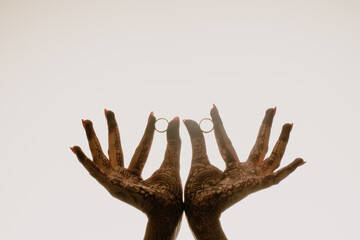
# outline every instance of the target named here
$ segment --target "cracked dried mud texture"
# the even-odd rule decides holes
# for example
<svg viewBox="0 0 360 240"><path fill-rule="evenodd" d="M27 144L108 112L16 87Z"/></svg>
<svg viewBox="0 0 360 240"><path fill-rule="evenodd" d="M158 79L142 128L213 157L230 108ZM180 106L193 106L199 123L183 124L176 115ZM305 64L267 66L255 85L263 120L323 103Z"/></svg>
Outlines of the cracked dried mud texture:
<svg viewBox="0 0 360 240"><path fill-rule="evenodd" d="M214 124L214 130L217 143L222 157L226 164L226 169L222 171L211 164L206 153L206 146L203 134L199 126L195 121L189 120L184 121L190 135L193 152L190 172L185 187L185 212L191 229L196 239L201 240L218 240L227 239L221 227L220 220L221 213L231 206L252 193L277 184L291 173L299 166L305 163L301 158L298 158L288 165L274 172L279 166L287 144L292 127L292 124L285 124L278 140L269 157L264 159L267 152L271 127L276 108L267 110L259 131L255 144L248 158L245 162L240 162L233 146L227 135L218 111L215 104L210 113Z"/></svg>
<svg viewBox="0 0 360 240"><path fill-rule="evenodd" d="M168 142L163 162L160 168L156 171L146 180L142 179L141 174L148 157L149 152L152 144L154 133L154 126L156 119L151 112L145 132L132 158L128 168L124 168L123 152L121 146L119 129L115 118L115 114L111 111L105 110L105 115L108 123L109 147L108 153L109 159L104 154L99 141L95 133L92 122L88 120L83 121L93 160L89 159L77 145L70 149L75 153L78 159L93 177L102 185L107 189L112 196L137 208L146 214L148 218L148 222L144 239L149 240L161 239L168 240L176 239L179 230L182 217L183 206L182 197L182 188L179 170L179 164L181 144L181 140L179 136L179 118L174 118L169 124L167 134L167 140Z"/></svg>

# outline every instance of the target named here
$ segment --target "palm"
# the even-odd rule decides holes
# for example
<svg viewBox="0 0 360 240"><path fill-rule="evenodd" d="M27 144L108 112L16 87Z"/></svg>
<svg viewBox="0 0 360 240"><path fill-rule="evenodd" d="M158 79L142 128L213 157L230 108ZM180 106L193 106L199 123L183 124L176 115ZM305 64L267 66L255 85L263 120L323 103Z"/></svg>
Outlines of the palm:
<svg viewBox="0 0 360 240"><path fill-rule="evenodd" d="M111 195L120 200L132 205L147 214L157 214L171 210L177 210L181 211L182 197L182 190L180 177L167 169L166 170L162 169L157 170L150 178L144 180L137 174L126 168L117 167L117 168L108 170L105 175L105 182L101 184L106 188L107 188Z"/></svg>

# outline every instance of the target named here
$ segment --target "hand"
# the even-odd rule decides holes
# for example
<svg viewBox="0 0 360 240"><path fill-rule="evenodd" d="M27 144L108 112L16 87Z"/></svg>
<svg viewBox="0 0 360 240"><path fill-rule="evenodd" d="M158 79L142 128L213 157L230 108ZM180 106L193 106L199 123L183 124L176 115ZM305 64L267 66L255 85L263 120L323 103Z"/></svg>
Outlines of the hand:
<svg viewBox="0 0 360 240"><path fill-rule="evenodd" d="M226 163L226 167L225 171L221 171L210 163L207 155L205 142L203 134L199 126L195 121L189 120L184 121L190 135L193 152L191 168L185 187L185 211L191 228L196 238L201 240L208 239L227 239L221 228L219 218L222 212L248 195L252 193L269 187L278 183L285 178L299 166L305 163L301 158L297 158L291 163L275 172L273 171L278 168L286 147L293 124L285 124L278 140L270 156L264 160L267 151L271 127L274 115L276 109L268 109L260 128L256 142L246 162L240 162L235 150L225 131L221 118L215 104L211 111L211 115L214 125L214 129L217 143L222 157Z"/></svg>
<svg viewBox="0 0 360 240"><path fill-rule="evenodd" d="M128 168L124 167L123 153L121 147L119 130L113 111L105 111L105 115L108 123L109 147L109 160L105 155L97 138L91 120L83 121L93 160L88 159L79 146L74 146L72 150L83 165L96 180L107 189L112 196L137 208L146 214L149 220L144 239L175 239L177 235L181 221L183 208L182 197L182 187L179 172L179 161L181 145L181 141L179 135L179 119L175 118L169 123L167 133L167 146L163 163L159 169L153 173L151 177L146 180L142 179L141 174L149 153L153 139L156 120L152 113L149 117L147 127L139 145L134 154Z"/></svg>

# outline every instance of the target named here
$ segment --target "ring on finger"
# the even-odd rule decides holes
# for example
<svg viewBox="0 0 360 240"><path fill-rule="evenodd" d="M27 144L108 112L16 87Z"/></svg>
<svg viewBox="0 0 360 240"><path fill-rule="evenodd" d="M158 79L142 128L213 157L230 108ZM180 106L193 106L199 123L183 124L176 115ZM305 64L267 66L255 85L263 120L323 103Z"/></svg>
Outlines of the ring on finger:
<svg viewBox="0 0 360 240"><path fill-rule="evenodd" d="M214 129L214 125L212 119L208 118L204 118L199 122L199 126L202 132L205 133L209 133ZM210 121L212 124L212 128L209 130L204 130L201 128L201 124L205 121Z"/></svg>
<svg viewBox="0 0 360 240"><path fill-rule="evenodd" d="M165 118L158 118L155 123L155 130L160 133L162 133L166 132L168 127L169 121ZM158 122L159 121L166 121L167 125L165 130L159 130L156 126L156 125Z"/></svg>

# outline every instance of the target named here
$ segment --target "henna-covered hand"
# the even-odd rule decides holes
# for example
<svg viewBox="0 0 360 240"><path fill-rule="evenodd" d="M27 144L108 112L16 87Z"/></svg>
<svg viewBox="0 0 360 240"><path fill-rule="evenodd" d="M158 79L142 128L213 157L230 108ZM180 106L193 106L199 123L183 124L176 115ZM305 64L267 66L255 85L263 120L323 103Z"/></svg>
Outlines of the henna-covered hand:
<svg viewBox="0 0 360 240"><path fill-rule="evenodd" d="M144 239L148 240L159 239L170 240L175 239L179 230L181 221L183 208L182 195L182 188L179 170L179 162L181 145L181 141L179 135L179 119L176 117L169 123L167 133L167 146L163 163L159 169L152 174L152 176L145 180L142 179L141 174L149 153L153 139L156 120L152 113L149 117L147 127L139 145L134 154L128 168L124 167L123 153L121 147L119 130L113 112L104 110L108 125L109 145L108 153L110 158L106 157L97 138L91 121L87 120L83 121L93 160L89 159L78 146L74 146L72 150L83 165L96 180L107 189L112 196L137 208L146 214L149 219Z"/></svg>
<svg viewBox="0 0 360 240"><path fill-rule="evenodd" d="M191 169L185 187L185 211L191 229L197 240L218 240L227 239L221 228L219 219L222 212L248 195L252 193L269 187L278 183L285 178L299 166L305 163L301 158L298 158L288 165L274 172L279 166L287 144L292 127L292 124L285 124L282 129L280 136L272 152L268 158L264 159L267 151L271 127L276 108L267 110L258 134L255 144L246 162L240 162L233 146L225 131L221 118L215 104L211 111L211 115L214 125L214 129L217 143L222 157L226 164L226 169L222 171L210 164L206 151L204 136L199 126L195 121L189 120L184 121L190 135L193 151Z"/></svg>

